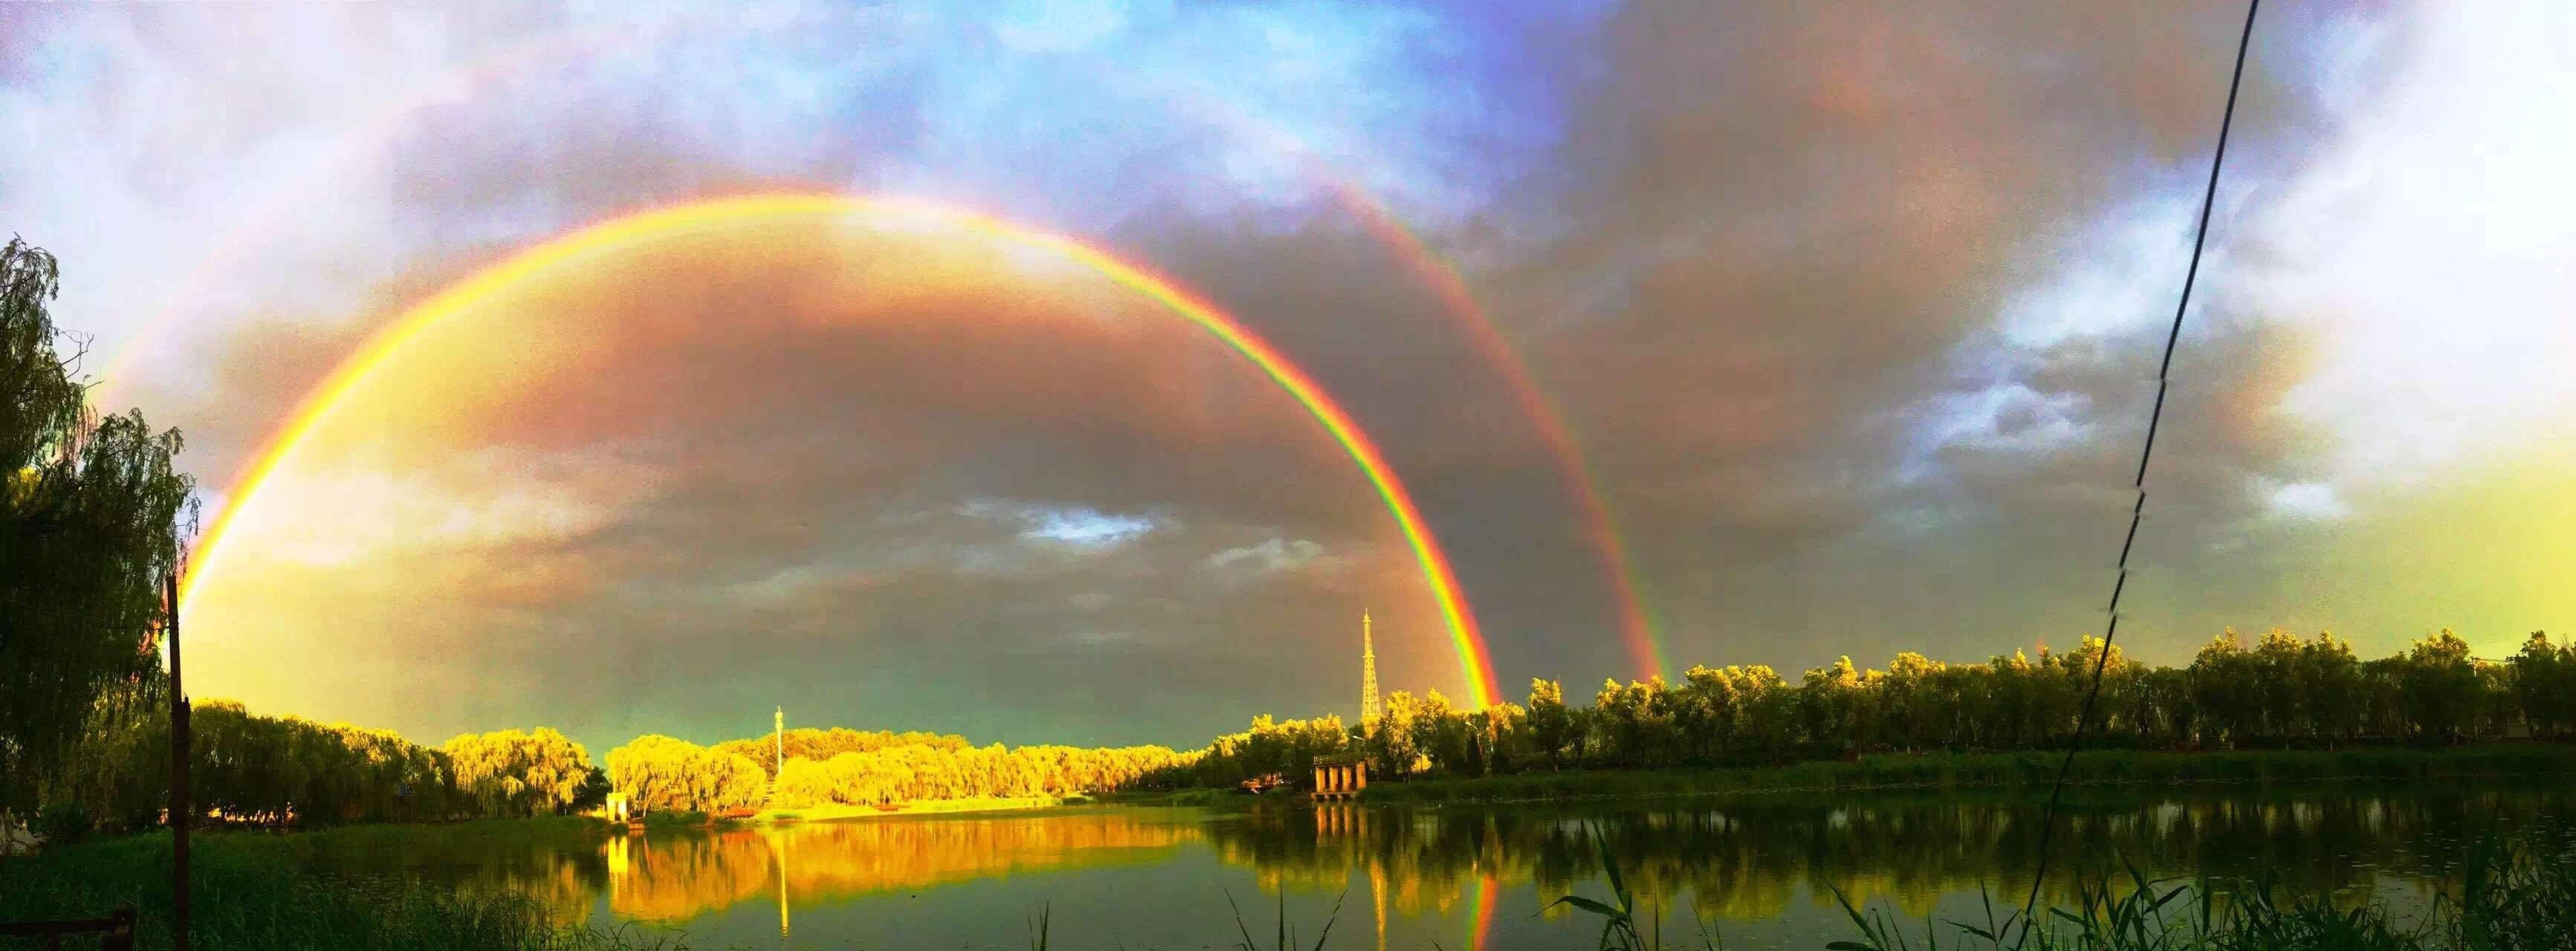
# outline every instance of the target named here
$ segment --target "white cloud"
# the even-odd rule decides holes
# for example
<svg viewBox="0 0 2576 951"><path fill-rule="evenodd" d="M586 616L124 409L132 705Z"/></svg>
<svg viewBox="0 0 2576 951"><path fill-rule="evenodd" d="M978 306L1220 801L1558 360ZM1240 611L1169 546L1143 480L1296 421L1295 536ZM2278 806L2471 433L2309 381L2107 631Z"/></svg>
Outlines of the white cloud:
<svg viewBox="0 0 2576 951"><path fill-rule="evenodd" d="M1287 540L1271 538L1257 544L1224 550L1208 557L1205 561L1210 568L1242 577L1248 577L1300 568L1314 562L1324 554L1324 546L1309 540Z"/></svg>
<svg viewBox="0 0 2576 951"><path fill-rule="evenodd" d="M2320 482L2281 484L2269 492L2267 502L2270 511L2291 517L2315 520L2330 520L2343 518L2351 512L2334 486Z"/></svg>
<svg viewBox="0 0 2576 951"><path fill-rule="evenodd" d="M1030 513L1035 525L1019 534L1022 539L1058 542L1084 548L1102 548L1115 547L1154 529L1157 523L1147 518L1101 513L1088 509L1043 509Z"/></svg>
<svg viewBox="0 0 2576 951"><path fill-rule="evenodd" d="M2576 213L2576 126L2566 119L2576 113L2576 8L2562 3L2427 5L2406 24L2405 67L2355 104L2342 137L2317 156L2283 194L2246 223L2276 259L2249 288L2265 313L2309 327L2317 343L2316 368L2285 400L2288 407L2337 434L2336 473L2351 479L2430 481L2435 470L2536 441L2562 440L2576 425L2576 338Z"/></svg>
<svg viewBox="0 0 2576 951"><path fill-rule="evenodd" d="M994 499L975 499L953 507L956 514L984 521L1012 523L1019 527L1015 537L1021 541L1089 550L1113 549L1164 526L1153 517L1100 512L1089 508L1075 507L1067 508Z"/></svg>

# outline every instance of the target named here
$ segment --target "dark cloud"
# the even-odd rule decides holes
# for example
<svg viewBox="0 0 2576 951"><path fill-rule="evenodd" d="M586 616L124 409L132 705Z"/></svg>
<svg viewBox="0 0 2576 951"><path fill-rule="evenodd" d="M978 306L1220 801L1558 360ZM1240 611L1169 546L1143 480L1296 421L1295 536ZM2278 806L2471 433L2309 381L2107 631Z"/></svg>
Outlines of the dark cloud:
<svg viewBox="0 0 2576 951"><path fill-rule="evenodd" d="M276 580L223 588L200 613L215 627L271 584L310 591L293 610L265 614L278 639L319 649L355 629L368 634L331 650L407 660L349 704L354 715L415 717L459 729L522 703L578 730L608 730L611 712L551 686L605 675L622 690L693 694L714 674L715 695L669 702L706 724L741 691L833 696L828 679L845 678L849 701L807 701L811 715L884 723L873 700L944 683L974 700L962 709L922 696L901 707L906 723L1035 739L1092 736L1121 721L1221 722L1249 697L1272 705L1307 703L1305 683L1341 679L1358 608L1375 604L1410 657L1389 664L1410 679L1455 682L1415 568L1369 486L1305 410L1203 330L1094 275L1029 270L974 239L788 223L671 239L524 284L425 334L322 423L294 466L308 480L402 473L391 494L337 502L330 517L378 520L389 545L340 564L233 569ZM1219 688L1155 690L1096 711L1065 708L1067 656L1123 657L1131 679ZM270 488L246 521L291 517L300 499L293 485ZM293 693L264 674L216 663L212 682ZM485 668L509 671L478 694L450 695L437 685Z"/></svg>
<svg viewBox="0 0 2576 951"><path fill-rule="evenodd" d="M2234 4L1712 4L1642 0L1601 11L1195 5L1073 34L937 14L792 10L755 15L344 11L316 35L383 42L398 104L339 108L271 56L189 54L82 87L82 97L181 97L193 115L179 140L227 157L293 134L345 137L359 171L283 190L284 225L239 238L271 283L354 284L348 307L260 297L215 329L210 381L181 376L139 402L174 405L209 471L230 472L315 381L402 310L518 248L605 217L696 198L787 186L921 195L1090 238L1202 292L1314 375L1385 450L1454 558L1506 684L1631 674L1599 552L1565 470L1498 366L1413 263L1348 205L1369 190L1454 259L1578 435L1679 663L1875 661L1904 648L1962 660L2096 632L2242 10ZM1314 423L1240 357L1126 292L960 244L790 227L662 241L513 291L466 336L429 342L313 450L313 473L401 472L387 487L313 485L296 504L367 557L337 564L329 536L226 597L300 606L263 636L274 654L346 656L340 686L308 690L293 670L243 663L230 671L250 699L425 732L546 720L607 740L651 729L713 738L759 728L733 719L784 699L799 720L967 730L1013 740L1190 741L1257 711L1351 710L1351 614L1378 609L1389 686L1456 683L1431 604L1374 494ZM2257 33L2211 248L2164 414L2125 639L2153 657L2188 648L2219 624L2337 624L2382 649L2407 609L2353 576L2430 576L2405 597L2504 625L2514 612L2456 573L2366 554L2482 509L2356 486L2342 454L2360 438L2301 407L2315 381L2356 379L2345 331L2389 324L2366 301L2313 299L2319 272L2378 288L2311 244L2389 182L2334 165L2374 151L2356 123L2408 64L2450 47L2407 10L2274 3ZM193 45L188 23L98 19L101 31L144 51ZM2302 192L2347 177L2376 189L2332 202ZM27 72L25 44L0 43L0 76ZM148 172L160 153L95 147ZM2474 490L2534 503L2521 485Z"/></svg>
<svg viewBox="0 0 2576 951"><path fill-rule="evenodd" d="M1562 222L1547 247L1493 278L1546 378L1569 399L1671 632L1677 660L1813 663L1845 650L1869 658L1926 642L1970 656L2040 635L2065 639L2100 624L2063 608L2102 597L2127 473L2133 465L2162 328L2151 311L2107 318L2125 331L2032 350L1992 335L2020 297L2074 269L2102 226L2139 215L2141 199L2191 188L2213 138L2242 7L2214 4L2131 11L2103 6L1831 5L1756 7L1636 2L1600 26L1598 47L1567 71L1583 90L1561 164L1573 181L1548 199ZM2277 467L2294 432L2272 408L2297 373L2280 334L2236 332L2191 338L2185 390L2168 416L2159 500L2241 496L2241 475ZM2292 23L2323 20L2315 11L2286 10L2267 20L2236 132L2240 158L2313 136ZM1907 447L1921 443L1945 392L1976 406L1989 386L2022 385L1986 422L1996 439L1941 449L1929 465L1946 493L1907 484ZM2120 262L2170 308L2164 260ZM1957 380L1960 367L2000 359L2018 366L2010 379ZM2259 162L2234 168L2237 181L2282 173ZM1546 640L1527 649L1536 657L1561 657Z"/></svg>

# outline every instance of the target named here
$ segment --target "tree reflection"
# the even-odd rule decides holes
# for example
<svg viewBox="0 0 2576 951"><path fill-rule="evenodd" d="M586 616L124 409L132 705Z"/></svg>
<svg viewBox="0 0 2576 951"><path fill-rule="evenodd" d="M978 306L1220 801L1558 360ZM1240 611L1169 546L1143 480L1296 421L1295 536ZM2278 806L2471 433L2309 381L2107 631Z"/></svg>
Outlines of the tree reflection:
<svg viewBox="0 0 2576 951"><path fill-rule="evenodd" d="M1481 928L1499 891L1528 887L1544 898L1576 891L1601 876L1595 836L1603 836L1642 908L1690 909L1709 922L1774 919L1796 911L1799 901L1829 906L1833 890L1920 919L1945 897L2019 891L2036 865L2040 803L2010 795L1923 794L1825 800L1778 797L1617 807L1543 806L1418 810L1340 804L1221 817L1175 809L1091 809L1009 817L872 820L703 831L659 829L568 850L559 842L459 842L456 855L403 855L399 875L445 875L459 890L514 890L546 898L571 922L600 902L616 919L679 922L753 902L776 903L783 932L792 909L1032 871L1154 865L1202 848L1226 865L1248 869L1263 890L1329 895L1364 889L1381 934L1387 917L1446 916L1466 906L1467 920ZM2508 816L2525 823L2569 814L2576 792L2508 787L2473 790L2138 790L2088 786L2068 792L2044 898L2070 901L2077 882L2133 862L2153 877L2207 876L2217 885L2268 877L2280 888L2358 902L2368 897L2429 899L2424 882L2453 874L2468 844ZM363 872L369 859L354 856L340 867Z"/></svg>
<svg viewBox="0 0 2576 951"><path fill-rule="evenodd" d="M1706 919L1745 920L1779 917L1799 893L1824 904L1836 888L1856 902L1885 901L1904 914L1921 917L1945 896L2022 887L2037 864L2040 806L2034 801L1949 794L1825 803L1777 798L1618 811L1548 808L1411 812L1327 806L1307 822L1284 816L1210 826L1214 846L1228 862L1253 865L1266 885L1338 888L1359 870L1396 882L1389 899L1404 916L1443 907L1482 877L1535 888L1542 897L1564 894L1600 875L1596 834L1605 838L1642 905L1695 908ZM2462 849L2496 817L2561 814L2572 798L2564 792L2504 789L2428 794L2417 790L2320 796L2314 791L2165 793L2079 788L2060 809L2061 831L2043 897L2072 901L2078 877L2095 878L2131 862L2154 877L2208 876L2217 887L2268 877L2283 890L2349 896L2422 894L2421 880L2454 870Z"/></svg>

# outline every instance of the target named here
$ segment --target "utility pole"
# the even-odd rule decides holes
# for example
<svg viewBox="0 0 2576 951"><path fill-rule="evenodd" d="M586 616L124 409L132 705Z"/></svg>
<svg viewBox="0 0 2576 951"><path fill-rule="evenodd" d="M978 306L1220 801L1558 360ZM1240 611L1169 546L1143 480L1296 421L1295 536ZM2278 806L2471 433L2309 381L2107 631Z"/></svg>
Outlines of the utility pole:
<svg viewBox="0 0 2576 951"><path fill-rule="evenodd" d="M183 689L177 571L165 576L166 620L169 658L172 767L169 791L168 821L173 833L174 876L173 939L175 951L187 951L190 945L190 924L189 851L191 708Z"/></svg>

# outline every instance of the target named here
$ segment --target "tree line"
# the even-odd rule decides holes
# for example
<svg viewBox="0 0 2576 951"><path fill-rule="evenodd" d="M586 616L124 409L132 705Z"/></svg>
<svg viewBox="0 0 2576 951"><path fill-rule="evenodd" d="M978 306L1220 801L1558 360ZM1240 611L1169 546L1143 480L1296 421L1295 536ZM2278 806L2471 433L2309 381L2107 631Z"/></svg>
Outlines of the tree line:
<svg viewBox="0 0 2576 951"><path fill-rule="evenodd" d="M1605 681L1588 706L1568 702L1558 681L1534 680L1526 702L1472 710L1453 707L1438 691L1390 693L1377 720L1346 731L1337 717L1283 721L1260 716L1247 732L1218 737L1189 764L1188 778L1210 786L1272 772L1303 778L1318 755L1365 753L1379 778L1429 774L1471 776L1539 770L1763 765L1882 752L2003 751L2057 748L2071 739L2097 662L2103 681L2087 740L2089 745L2148 749L2249 748L2403 742L2437 744L2499 738L2519 729L2544 740L2576 735L2576 651L2534 631L2518 653L2502 662L2475 658L2464 640L2446 628L2391 656L2364 661L2330 632L2307 640L2276 629L2249 644L2232 628L2211 639L2185 667L2151 667L2086 637L2075 651L1999 654L1982 663L1945 663L1900 652L1884 670L1858 668L1846 657L1790 680L1765 665L1693 666L1679 681Z"/></svg>
<svg viewBox="0 0 2576 951"><path fill-rule="evenodd" d="M222 821L263 825L534 816L576 811L598 804L609 790L604 772L594 767L582 745L549 728L461 734L437 746L418 745L389 730L252 713L237 701L210 698L193 704L190 772L193 804ZM61 767L36 779L36 799L57 814L56 822L130 830L162 823L170 779L170 729L159 682L149 682L100 707Z"/></svg>
<svg viewBox="0 0 2576 951"><path fill-rule="evenodd" d="M707 748L659 734L643 737L608 754L608 776L615 789L627 792L648 809L711 812L773 802L795 809L825 804L891 806L915 801L1060 796L1117 791L1151 778L1167 778L1186 755L1159 746L1095 749L1046 745L1011 748L998 743L979 747L955 735L802 728L784 734L726 741ZM777 750L782 744L787 756L781 765Z"/></svg>
<svg viewBox="0 0 2576 951"><path fill-rule="evenodd" d="M2442 744L2499 737L2518 727L2541 739L2576 737L2576 650L2535 632L2509 660L2480 660L2448 629L2388 657L2363 661L2330 633L2306 640L2275 630L2248 644L2232 630L2213 638L2184 667L2151 667L2088 638L2073 652L2025 651L1957 665L1902 652L1884 670L1856 668L1846 656L1790 681L1764 665L1693 666L1680 681L1606 681L1587 705L1568 703L1558 682L1534 679L1526 703L1459 709L1438 692L1388 694L1382 717L1353 729L1337 716L1282 721L1266 715L1200 749L976 745L957 735L807 728L704 746L658 734L636 738L595 766L582 745L549 728L462 734L432 748L387 731L251 713L235 702L209 699L196 706L191 770L198 804L227 820L262 823L448 819L578 812L621 790L649 810L712 812L748 806L889 805L945 799L1059 797L1143 787L1220 786L1272 772L1303 779L1317 756L1364 753L1378 778L1485 775L1545 770L1760 765L1888 752L2054 749L2070 739L2097 660L2103 683L2088 744L2147 749L2324 746L2379 742ZM35 787L37 799L107 825L137 828L158 824L168 782L168 726L157 676L132 682L96 705L85 732Z"/></svg>

